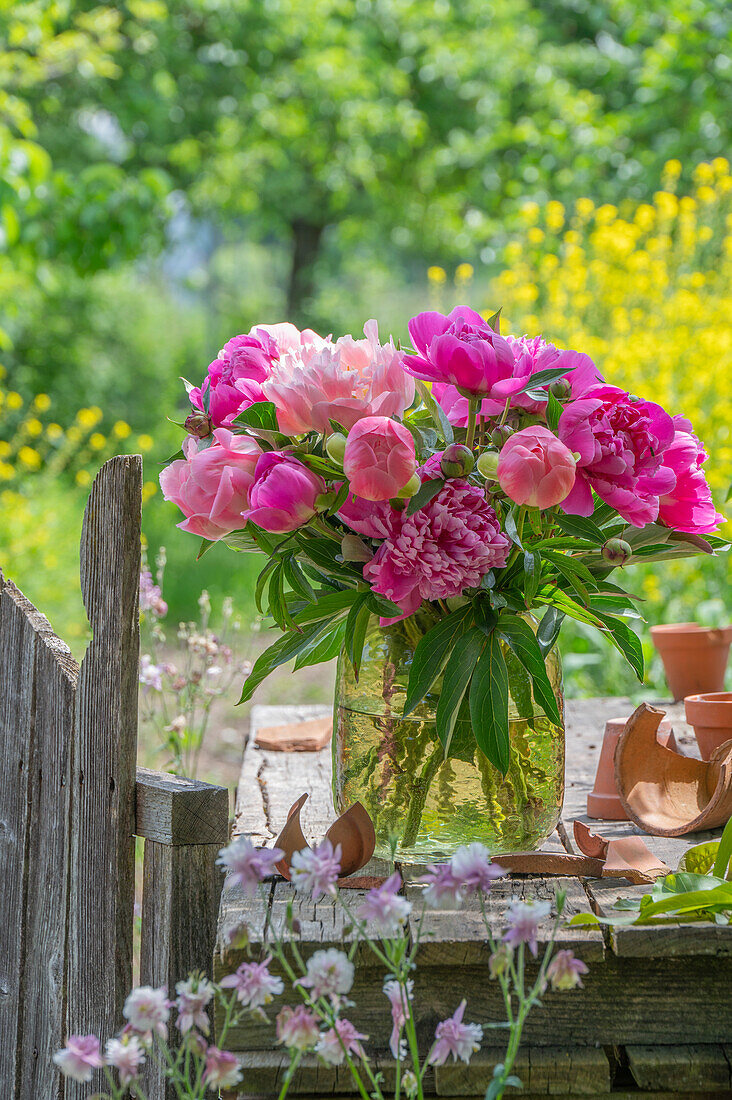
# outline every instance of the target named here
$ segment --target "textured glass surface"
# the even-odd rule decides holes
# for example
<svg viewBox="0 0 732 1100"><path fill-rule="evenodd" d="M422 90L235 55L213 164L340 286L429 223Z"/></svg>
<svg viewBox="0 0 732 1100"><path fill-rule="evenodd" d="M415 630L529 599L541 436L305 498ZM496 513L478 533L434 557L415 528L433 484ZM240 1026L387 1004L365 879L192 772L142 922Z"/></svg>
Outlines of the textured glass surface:
<svg viewBox="0 0 732 1100"><path fill-rule="evenodd" d="M401 717L414 650L422 631L432 624L413 618L389 627L372 629L368 634L358 684L349 661L341 654L337 676L333 747L333 781L335 805L339 813L359 799L374 820L377 837L376 855L389 858L395 845L395 858L420 863L450 856L460 845L481 840L493 853L536 849L554 829L560 817L564 783L564 728L551 723L533 699L529 678L510 652L505 653L509 667L511 764L505 780L475 745L466 709L462 712L453 740L459 746L460 758L445 759L434 728L440 681L435 684L431 693L407 719ZM547 670L563 713L560 658L556 647L547 659Z"/></svg>

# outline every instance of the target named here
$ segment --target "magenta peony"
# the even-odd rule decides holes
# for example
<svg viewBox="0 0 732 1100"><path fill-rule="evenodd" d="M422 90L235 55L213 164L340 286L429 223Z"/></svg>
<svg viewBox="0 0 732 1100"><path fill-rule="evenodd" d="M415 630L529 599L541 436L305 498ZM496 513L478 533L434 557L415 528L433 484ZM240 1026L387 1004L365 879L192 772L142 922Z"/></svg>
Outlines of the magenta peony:
<svg viewBox="0 0 732 1100"><path fill-rule="evenodd" d="M256 465L253 484L249 493L249 509L244 512L244 521L251 521L270 533L281 533L292 531L308 523L316 514L316 499L327 490L324 480L295 458L282 452L265 452L259 459Z"/></svg>
<svg viewBox="0 0 732 1100"><path fill-rule="evenodd" d="M384 501L394 498L413 476L417 467L414 438L405 426L385 416L374 416L361 419L350 431L346 443L343 465L344 472L354 493L368 501Z"/></svg>
<svg viewBox="0 0 732 1100"><path fill-rule="evenodd" d="M501 450L497 467L497 477L501 488L507 496L518 504L541 509L549 508L559 503L567 497L575 481L575 461L571 452L550 430L541 426L529 426L510 436Z"/></svg>
<svg viewBox="0 0 732 1100"><path fill-rule="evenodd" d="M175 460L160 473L160 483L164 498L173 501L187 518L177 526L212 541L244 526L242 514L248 505L248 492L254 481L254 470L262 452L254 440L246 436L236 435L224 428L214 430L214 443L199 451L196 439L189 437L183 443L184 459Z"/></svg>
<svg viewBox="0 0 732 1100"><path fill-rule="evenodd" d="M391 341L383 346L379 343L377 322L372 320L365 325L366 340L355 340L348 335L335 342L310 343L284 350L276 366L263 386L264 395L276 405L280 429L287 435L298 435L313 430L327 434L332 431L331 419L349 429L361 418L375 415L388 416L401 415L414 399L414 382L402 371L400 355Z"/></svg>
<svg viewBox="0 0 732 1100"><path fill-rule="evenodd" d="M624 391L613 386L601 385L590 389L566 407L559 421L558 434L563 443L578 456L575 484L570 493L562 502L562 511L588 517L593 510L592 490L632 525L639 527L656 520L659 514L659 498L672 492L677 478L672 468L665 464L664 454L674 439L675 430L672 418L657 404L632 398Z"/></svg>
<svg viewBox="0 0 732 1100"><path fill-rule="evenodd" d="M279 358L279 349L273 338L263 328L260 335L238 335L229 340L209 367L207 377L202 385L191 390L189 395L192 405L201 411L205 411L205 398L209 392L209 406L208 413L214 426L229 426L239 413L255 402L265 400L261 384L268 376L273 363Z"/></svg>
<svg viewBox="0 0 732 1100"><path fill-rule="evenodd" d="M691 423L680 415L674 419L675 431L674 439L663 455L664 465L670 468L676 476L676 483L672 490L660 498L659 520L673 529L688 533L705 534L713 532L724 520L724 516L716 512L712 499L711 491L701 468L707 457L699 438L693 433Z"/></svg>
<svg viewBox="0 0 732 1100"><path fill-rule="evenodd" d="M373 501L367 500L350 493L338 513L338 518L354 531L369 538L382 539L389 537L400 520L400 513L387 501ZM341 488L339 483L335 488Z"/></svg>
<svg viewBox="0 0 732 1100"><path fill-rule="evenodd" d="M364 577L370 582L373 589L399 605L404 618L417 610L422 601L459 596L465 589L477 586L482 576L492 568L504 566L510 547L509 539L501 532L498 517L479 489L462 480L449 480L433 500L406 519L403 512L399 528L381 546L373 559L364 566Z"/></svg>
<svg viewBox="0 0 732 1100"><path fill-rule="evenodd" d="M409 331L417 355L403 355L402 360L405 370L416 377L457 387L461 391L477 396L490 397L503 402L524 385L525 379L514 377L515 360L510 346L506 340L488 326L479 314L465 306L458 306L447 317L437 312L421 313L409 321Z"/></svg>

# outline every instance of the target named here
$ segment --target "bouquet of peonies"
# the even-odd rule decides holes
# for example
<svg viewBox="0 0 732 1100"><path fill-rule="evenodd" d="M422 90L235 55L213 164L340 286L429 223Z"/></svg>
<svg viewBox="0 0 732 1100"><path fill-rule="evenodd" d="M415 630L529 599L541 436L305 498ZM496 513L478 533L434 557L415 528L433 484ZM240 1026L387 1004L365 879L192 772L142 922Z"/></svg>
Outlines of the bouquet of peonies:
<svg viewBox="0 0 732 1100"><path fill-rule="evenodd" d="M270 670L294 658L300 668L345 652L357 678L371 616L388 625L428 611L429 628L421 635L412 661L404 713L412 712L441 678L435 730L448 757L458 716L467 712L476 743L503 775L509 767L509 661L523 667L538 705L557 724L562 720L544 663L566 615L593 626L620 650L642 681L641 642L626 620L637 616L633 597L608 578L614 569L632 560L647 561L708 552L727 544L712 534L723 517L716 513L702 467L707 455L687 420L607 383L589 356L533 338L500 335L498 313L489 319L462 305L449 314L423 312L409 322L413 351L380 341L375 320L365 324L365 339L323 337L290 324L260 325L226 343L200 387L187 386L192 407L183 449L160 475L163 491L186 515L180 526L210 543L221 539L234 550L261 551L268 557L255 592L284 634L257 659L241 696L247 700Z"/></svg>

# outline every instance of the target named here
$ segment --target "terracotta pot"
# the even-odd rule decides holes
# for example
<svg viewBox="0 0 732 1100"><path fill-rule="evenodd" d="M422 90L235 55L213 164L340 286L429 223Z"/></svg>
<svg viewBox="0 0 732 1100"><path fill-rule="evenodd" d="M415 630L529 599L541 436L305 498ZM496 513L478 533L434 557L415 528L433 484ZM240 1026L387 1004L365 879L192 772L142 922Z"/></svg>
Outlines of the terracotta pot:
<svg viewBox="0 0 732 1100"><path fill-rule="evenodd" d="M615 780L614 759L615 750L619 739L629 720L628 716L609 720L606 724L593 789L587 796L587 813L590 818L612 821L628 820L628 816L619 796ZM657 739L660 744L677 752L671 721L664 719L658 729Z"/></svg>
<svg viewBox="0 0 732 1100"><path fill-rule="evenodd" d="M668 685L675 702L689 695L701 693L722 691L732 635L732 627L717 629L706 628L694 623L679 623L651 627L652 640L662 659Z"/></svg>
<svg viewBox="0 0 732 1100"><path fill-rule="evenodd" d="M687 696L684 701L687 722L693 726L702 759L709 760L716 749L725 742L732 739L732 692L715 692Z"/></svg>

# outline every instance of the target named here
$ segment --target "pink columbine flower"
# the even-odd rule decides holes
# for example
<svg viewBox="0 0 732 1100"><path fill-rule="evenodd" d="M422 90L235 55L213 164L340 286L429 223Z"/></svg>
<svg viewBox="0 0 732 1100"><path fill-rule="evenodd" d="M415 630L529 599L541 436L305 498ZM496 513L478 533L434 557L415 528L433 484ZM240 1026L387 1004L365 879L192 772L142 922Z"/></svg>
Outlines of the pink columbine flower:
<svg viewBox="0 0 732 1100"><path fill-rule="evenodd" d="M390 1041L390 1049L394 1059L399 1060L406 1056L406 1041L400 1037L408 1016L413 993L413 982L410 978L403 984L393 979L384 982L383 991L389 1001L391 1009L393 1026Z"/></svg>
<svg viewBox="0 0 732 1100"><path fill-rule="evenodd" d="M331 949L316 951L308 960L306 966L306 976L297 980L296 984L310 989L314 998L346 995L353 985L355 967L344 952L331 947Z"/></svg>
<svg viewBox="0 0 732 1100"><path fill-rule="evenodd" d="M214 441L210 446L199 450L197 441L190 435L183 443L184 459L176 459L160 473L160 483L164 498L175 503L187 518L177 525L182 529L212 541L218 540L232 531L245 526L241 515L248 506L248 493L254 482L254 473L261 451L256 442L248 436L236 435L224 428L218 428L213 432Z"/></svg>
<svg viewBox="0 0 732 1100"><path fill-rule="evenodd" d="M162 668L154 664L152 658L149 654L145 654L140 657L140 662L138 679L143 688L146 695L150 689L158 692L162 690Z"/></svg>
<svg viewBox="0 0 732 1100"><path fill-rule="evenodd" d="M461 881L454 874L452 864L450 862L428 866L426 876L419 881L427 887L423 894L425 903L429 908L437 909L460 908L464 899L464 894Z"/></svg>
<svg viewBox="0 0 732 1100"><path fill-rule="evenodd" d="M676 475L665 459L665 454L675 437L673 419L656 403L631 398L629 394L613 386L601 385L590 389L566 406L559 420L558 433L560 439L577 457L575 485L561 503L562 511L588 517L594 509L592 490L631 524L640 528L656 520L659 514L659 498L671 494L676 483Z"/></svg>
<svg viewBox="0 0 732 1100"><path fill-rule="evenodd" d="M249 490L249 508L244 511L242 523L250 520L268 532L281 533L292 531L306 524L315 516L317 509L317 498L326 491L325 481L297 459L283 452L265 452L257 462L254 474L254 481Z"/></svg>
<svg viewBox="0 0 732 1100"><path fill-rule="evenodd" d="M221 987L235 989L237 998L244 1007L254 1009L270 1003L275 996L283 992L284 986L281 978L270 973L269 968L271 957L267 957L260 962L242 963L234 974L226 976L220 983Z"/></svg>
<svg viewBox="0 0 732 1100"><path fill-rule="evenodd" d="M485 894L489 892L493 881L505 875L503 868L491 861L489 853L485 846L477 842L462 846L452 855L450 862L452 873L456 881L460 882L468 893L479 891Z"/></svg>
<svg viewBox="0 0 732 1100"><path fill-rule="evenodd" d="M682 416L675 416L673 420L675 429L674 439L664 453L664 465L672 470L676 478L676 483L672 490L660 497L659 520L675 530L696 534L711 534L724 520L724 516L717 513L713 503L711 491L702 469L707 455L701 442L694 433L690 422Z"/></svg>
<svg viewBox="0 0 732 1100"><path fill-rule="evenodd" d="M498 978L509 970L513 956L513 949L508 943L502 943L497 946L495 951L491 953L488 960L489 968L489 972L491 979Z"/></svg>
<svg viewBox="0 0 732 1100"><path fill-rule="evenodd" d="M238 414L255 402L265 400L261 384L268 377L273 364L279 359L279 351L276 342L262 329L258 334L238 335L229 340L217 357L209 366L206 378L201 386L190 390L189 396L193 407L204 412L208 401L208 415L215 426L229 426Z"/></svg>
<svg viewBox="0 0 732 1100"><path fill-rule="evenodd" d="M567 991L578 987L582 989L581 975L588 973L588 968L584 962L576 958L571 950L559 950L551 961L546 971L546 978L555 991Z"/></svg>
<svg viewBox="0 0 732 1100"><path fill-rule="evenodd" d="M233 883L240 886L246 896L254 896L260 881L275 873L276 865L284 856L284 852L278 848L267 849L263 848L255 848L247 837L241 836L236 838L226 847L220 851L217 863L227 871Z"/></svg>
<svg viewBox="0 0 732 1100"><path fill-rule="evenodd" d="M145 1053L137 1035L127 1034L120 1038L113 1038L108 1040L105 1053L105 1061L107 1065L117 1068L121 1085L127 1085L139 1076L139 1070L145 1061Z"/></svg>
<svg viewBox="0 0 732 1100"><path fill-rule="evenodd" d="M203 1034L208 1035L210 1025L206 1009L213 997L214 991L213 985L205 979L197 976L191 976L187 980L178 982L176 986L176 1006L179 1013L177 1025L182 1034L186 1033L196 1026Z"/></svg>
<svg viewBox="0 0 732 1100"><path fill-rule="evenodd" d="M164 618L167 613L168 608L167 604L163 598L160 586L154 583L151 571L147 569L140 571L139 596L139 609L141 613L149 613L155 618Z"/></svg>
<svg viewBox="0 0 732 1100"><path fill-rule="evenodd" d="M523 942L527 944L533 956L537 956L537 940L540 925L549 915L551 911L551 904L547 901L541 901L523 902L518 899L514 898L505 914L508 926L503 938L504 942L514 948Z"/></svg>
<svg viewBox="0 0 732 1100"><path fill-rule="evenodd" d="M467 1064L470 1060L472 1054L478 1051L483 1035L483 1028L479 1025L474 1023L464 1024L463 1019L467 1001L463 999L453 1016L437 1025L435 1036L436 1040L429 1056L429 1063L435 1065L443 1065L450 1054L454 1061L461 1060Z"/></svg>
<svg viewBox="0 0 732 1100"><path fill-rule="evenodd" d="M365 1054L360 1041L365 1040L367 1036L357 1031L354 1025L344 1017L335 1021L334 1027L322 1033L315 1048L315 1052L327 1063L333 1065L341 1065L345 1060L346 1054L364 1058Z"/></svg>
<svg viewBox="0 0 732 1100"><path fill-rule="evenodd" d="M156 988L148 986L140 986L132 990L126 999L123 1009L123 1014L134 1031L145 1034L149 1032L154 1032L163 1038L167 1037L167 1024L169 1017L170 1002L167 997L167 991L164 987Z"/></svg>
<svg viewBox="0 0 732 1100"><path fill-rule="evenodd" d="M575 482L575 460L571 452L550 430L539 425L522 429L510 436L503 446L498 460L497 477L501 488L511 500L521 505L542 509L547 509L563 501L569 494Z"/></svg>
<svg viewBox="0 0 732 1100"><path fill-rule="evenodd" d="M405 426L385 416L372 416L361 419L348 433L343 463L343 470L355 495L371 501L386 501L397 496L400 490L410 481L417 469L414 438Z"/></svg>
<svg viewBox="0 0 732 1100"><path fill-rule="evenodd" d="M363 574L373 589L399 605L405 617L416 611L423 600L434 600L461 595L465 589L477 586L490 569L504 567L511 543L502 531L496 513L479 488L461 479L450 479L431 502L407 518L402 511L399 527L379 548L374 558L364 566ZM382 620L382 625L397 620Z"/></svg>
<svg viewBox="0 0 732 1100"><path fill-rule="evenodd" d="M286 435L298 435L313 430L327 434L332 431L331 419L349 429L361 418L375 415L400 417L414 400L414 383L402 368L400 355L391 341L385 345L379 344L377 323L371 319L364 327L366 340L355 340L348 335L336 341L309 340L283 347L280 358L263 387L265 396L276 405L279 426Z"/></svg>
<svg viewBox="0 0 732 1100"><path fill-rule="evenodd" d="M465 306L458 306L447 316L434 312L421 313L409 321L409 332L417 355L403 355L404 369L415 377L454 386L464 393L503 401L523 387L525 379L514 376L514 355L508 342L488 326L480 314Z"/></svg>
<svg viewBox="0 0 732 1100"><path fill-rule="evenodd" d="M208 1088L216 1091L236 1085L243 1079L237 1057L233 1054L212 1046L206 1051L204 1081Z"/></svg>
<svg viewBox="0 0 732 1100"><path fill-rule="evenodd" d="M100 1041L95 1035L73 1035L68 1038L66 1048L54 1053L53 1061L64 1076L76 1081L86 1083L90 1081L94 1070L101 1067L104 1063L100 1048Z"/></svg>
<svg viewBox="0 0 732 1100"><path fill-rule="evenodd" d="M316 900L326 893L334 893L336 883L340 873L341 848L340 844L334 848L330 839L326 838L315 849L307 848L293 854L290 866L292 883L297 891L309 894Z"/></svg>
<svg viewBox="0 0 732 1100"><path fill-rule="evenodd" d="M276 1019L277 1040L287 1048L305 1051L313 1049L316 1045L320 1036L317 1019L304 1005L300 1004L293 1008L289 1006L283 1007Z"/></svg>
<svg viewBox="0 0 732 1100"><path fill-rule="evenodd" d="M402 885L401 876L395 871L383 884L368 891L358 910L358 917L369 924L379 935L387 938L399 936L412 908L412 903L398 893Z"/></svg>

